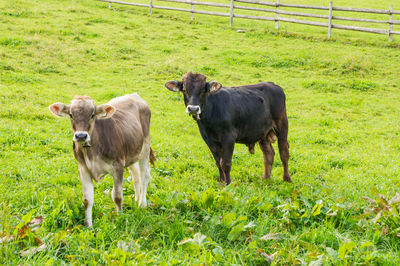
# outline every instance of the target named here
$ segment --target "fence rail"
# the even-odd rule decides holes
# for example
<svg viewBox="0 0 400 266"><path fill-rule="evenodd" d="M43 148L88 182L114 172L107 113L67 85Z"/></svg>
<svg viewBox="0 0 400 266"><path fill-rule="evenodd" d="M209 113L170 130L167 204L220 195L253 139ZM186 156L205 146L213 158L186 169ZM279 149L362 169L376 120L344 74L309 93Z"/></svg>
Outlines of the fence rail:
<svg viewBox="0 0 400 266"><path fill-rule="evenodd" d="M149 4L137 3L114 0L98 0L96 1L108 2L111 9L111 3L126 5L145 7L149 8L150 16L152 13L152 9L160 9L187 12L191 13L191 20L194 20L194 14L201 14L228 17L230 18L230 26L232 26L234 18L240 18L258 20L275 21L275 28L279 30L279 22L284 22L308 25L313 26L328 27L328 38L330 38L332 33L332 29L337 29L366 32L371 33L388 35L390 41L392 41L394 35L400 35L400 31L393 31L393 25L400 25L400 20L394 20L392 15L400 15L400 11L394 11L392 5L386 10L378 9L360 8L334 7L332 1L326 6L305 5L280 3L280 0L276 0L276 2L272 2L253 0L230 0L230 4L207 2L203 2L191 0L158 0L156 1L170 2L191 5L190 9L180 8L181 7L162 6L154 5L153 0L149 0ZM334 11L347 12L356 12L373 14L388 15L388 20L336 16L332 15ZM340 21L349 21L370 23L385 24L389 25L387 29L383 29L346 25L334 24L333 20ZM281 10L280 7L305 9L324 10L328 11L327 15ZM244 10L270 13L274 13L276 16L261 16L236 14L234 10ZM230 9L227 13L199 10L193 8L197 5ZM279 16L280 15L315 18L320 19L327 19L329 22L307 21L309 20L296 19ZM240 6L234 3L240 3L273 7L273 9L250 6Z"/></svg>

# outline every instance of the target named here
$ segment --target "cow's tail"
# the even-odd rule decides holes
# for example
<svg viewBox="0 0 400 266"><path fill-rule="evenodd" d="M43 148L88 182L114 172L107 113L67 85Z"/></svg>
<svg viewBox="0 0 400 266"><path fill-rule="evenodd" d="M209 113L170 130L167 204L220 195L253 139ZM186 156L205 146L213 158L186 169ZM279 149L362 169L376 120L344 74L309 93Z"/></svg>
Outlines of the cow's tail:
<svg viewBox="0 0 400 266"><path fill-rule="evenodd" d="M155 164L156 158L152 149L150 148L149 158L150 162L154 168Z"/></svg>

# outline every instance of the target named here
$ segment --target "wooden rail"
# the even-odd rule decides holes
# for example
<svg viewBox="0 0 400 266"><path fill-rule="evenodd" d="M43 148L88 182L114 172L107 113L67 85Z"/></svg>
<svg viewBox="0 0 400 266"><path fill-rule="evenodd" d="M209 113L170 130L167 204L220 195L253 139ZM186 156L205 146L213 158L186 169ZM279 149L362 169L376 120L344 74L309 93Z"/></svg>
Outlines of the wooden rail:
<svg viewBox="0 0 400 266"><path fill-rule="evenodd" d="M114 0L98 0L96 1L108 2L110 9L112 3L135 6L145 7L149 8L150 16L152 13L152 9L160 9L178 11L191 13L191 20L195 19L193 14L201 14L228 17L230 18L230 26L232 26L234 18L240 18L258 20L275 21L275 28L279 30L279 22L284 22L308 25L313 26L328 27L328 39L331 35L332 29L337 29L366 32L371 33L388 35L390 41L392 41L394 35L400 35L400 31L393 31L393 25L400 25L400 20L394 20L392 15L400 15L400 11L394 11L391 5L388 10L378 9L360 8L334 7L331 1L328 6L305 5L280 3L280 0L273 2L253 0L229 0L230 4L217 3L211 2L203 2L192 0L156 0L158 1L186 4L191 5L190 9L181 8L169 6L160 6L152 4L155 0L149 0L149 4L136 3ZM334 11L347 12L355 12L372 14L389 15L387 20L381 20L366 18L361 18L337 16L332 15ZM333 23L334 20L339 21L348 21L383 24L388 24L388 29L381 29L364 27L347 25L342 25ZM317 14L282 10L281 7L318 10L326 10L329 14ZM195 10L193 6L205 6L229 9L227 13L199 10ZM244 10L275 14L274 16L250 15L237 14L234 10ZM328 22L311 21L300 19L295 19L281 16L279 15L305 17L328 20ZM250 6L237 5L236 3L242 3L263 6L268 6L274 8L266 8Z"/></svg>

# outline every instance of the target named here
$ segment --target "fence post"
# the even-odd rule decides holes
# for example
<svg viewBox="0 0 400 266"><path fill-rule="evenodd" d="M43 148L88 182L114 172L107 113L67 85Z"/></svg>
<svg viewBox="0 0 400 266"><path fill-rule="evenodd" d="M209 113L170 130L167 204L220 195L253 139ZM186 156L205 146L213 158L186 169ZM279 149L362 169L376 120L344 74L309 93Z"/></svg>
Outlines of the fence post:
<svg viewBox="0 0 400 266"><path fill-rule="evenodd" d="M393 32L393 13L392 15L393 10L393 6L391 5L390 4L389 11L389 33L388 31L389 37L389 41L390 43L393 39L392 30Z"/></svg>
<svg viewBox="0 0 400 266"><path fill-rule="evenodd" d="M276 0L276 10L275 15L276 13L275 18L275 29L278 30L279 28L279 12L278 14L279 8L280 0Z"/></svg>
<svg viewBox="0 0 400 266"><path fill-rule="evenodd" d="M107 7L111 8L111 2L109 2L109 6Z"/></svg>
<svg viewBox="0 0 400 266"><path fill-rule="evenodd" d="M234 9L234 0L231 0L230 9L230 27L234 26L233 25Z"/></svg>
<svg viewBox="0 0 400 266"><path fill-rule="evenodd" d="M149 7L149 14L152 15L152 0L150 0Z"/></svg>
<svg viewBox="0 0 400 266"><path fill-rule="evenodd" d="M332 17L333 3L334 2L330 1L329 6L329 15L328 30L328 38L331 38L332 21Z"/></svg>
<svg viewBox="0 0 400 266"><path fill-rule="evenodd" d="M194 6L192 0L191 2L191 21L195 20L194 19L194 12L193 14Z"/></svg>

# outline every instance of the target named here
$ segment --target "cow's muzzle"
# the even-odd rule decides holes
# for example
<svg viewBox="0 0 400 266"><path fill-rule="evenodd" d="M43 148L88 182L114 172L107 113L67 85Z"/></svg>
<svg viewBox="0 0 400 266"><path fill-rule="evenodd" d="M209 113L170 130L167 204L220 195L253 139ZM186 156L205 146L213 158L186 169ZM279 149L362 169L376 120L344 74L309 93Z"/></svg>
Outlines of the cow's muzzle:
<svg viewBox="0 0 400 266"><path fill-rule="evenodd" d="M84 146L91 146L89 145L90 139L90 135L85 131L77 131L74 133L73 140L75 142L85 143L84 144Z"/></svg>
<svg viewBox="0 0 400 266"><path fill-rule="evenodd" d="M193 116L194 119L199 120L200 120L201 109L199 105L188 105L186 109L186 113L187 113Z"/></svg>
<svg viewBox="0 0 400 266"><path fill-rule="evenodd" d="M188 105L186 109L186 113L193 115L199 114L201 113L201 109L199 105Z"/></svg>

